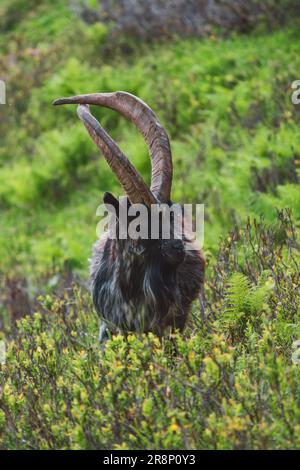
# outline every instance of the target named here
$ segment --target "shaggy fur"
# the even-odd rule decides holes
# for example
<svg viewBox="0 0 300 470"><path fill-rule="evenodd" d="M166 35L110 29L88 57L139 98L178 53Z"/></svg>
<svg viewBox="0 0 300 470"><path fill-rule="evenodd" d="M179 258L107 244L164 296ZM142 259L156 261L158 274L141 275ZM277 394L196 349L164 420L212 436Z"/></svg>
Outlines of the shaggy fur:
<svg viewBox="0 0 300 470"><path fill-rule="evenodd" d="M101 239L95 244L91 264L90 278L94 305L103 322L100 332L100 341L106 338L105 324L112 333L118 331L125 332L130 331L147 332L151 331L160 336L165 330L184 329L193 300L197 298L204 281L204 272L205 262L202 253L197 250L186 250L187 239L153 240L111 239L106 231Z"/></svg>

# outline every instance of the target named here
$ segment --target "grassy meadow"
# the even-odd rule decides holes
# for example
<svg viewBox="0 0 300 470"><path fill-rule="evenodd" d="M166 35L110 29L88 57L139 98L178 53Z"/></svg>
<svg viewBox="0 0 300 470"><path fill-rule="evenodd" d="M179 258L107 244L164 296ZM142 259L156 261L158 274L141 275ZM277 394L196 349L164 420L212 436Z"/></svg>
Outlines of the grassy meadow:
<svg viewBox="0 0 300 470"><path fill-rule="evenodd" d="M298 182L300 162L300 108L291 104L291 83L300 78L300 31L297 23L270 32L262 29L248 34L225 34L217 28L201 39L190 37L148 43L126 38L113 42L107 24L82 22L68 1L1 0L0 7L0 78L6 82L6 105L0 105L0 339L6 340L6 363L0 366L0 449L300 449L300 354L294 341L300 340L299 267L300 190ZM170 135L174 166L173 200L182 203L205 203L205 234L207 318L202 320L198 303L194 307L189 325L183 336L178 334L161 342L154 336L113 336L103 354L97 349L98 321L87 290L88 260L96 235L96 210L106 190L121 195L121 188L77 117L75 107L54 108L51 103L56 98L75 94L124 90L143 98L157 114ZM136 129L116 112L100 108L92 110L146 180L150 181L150 163L147 149Z"/></svg>

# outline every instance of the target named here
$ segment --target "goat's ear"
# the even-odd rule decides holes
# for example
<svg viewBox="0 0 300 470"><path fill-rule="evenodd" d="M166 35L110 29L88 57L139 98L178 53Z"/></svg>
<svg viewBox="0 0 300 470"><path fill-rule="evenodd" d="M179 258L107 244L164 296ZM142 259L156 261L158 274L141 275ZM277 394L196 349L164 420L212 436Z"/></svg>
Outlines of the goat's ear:
<svg viewBox="0 0 300 470"><path fill-rule="evenodd" d="M112 206L113 206L115 213L118 218L119 214L119 202L111 193L107 192L105 192L103 197L103 201L105 205L108 212L112 212L111 207Z"/></svg>

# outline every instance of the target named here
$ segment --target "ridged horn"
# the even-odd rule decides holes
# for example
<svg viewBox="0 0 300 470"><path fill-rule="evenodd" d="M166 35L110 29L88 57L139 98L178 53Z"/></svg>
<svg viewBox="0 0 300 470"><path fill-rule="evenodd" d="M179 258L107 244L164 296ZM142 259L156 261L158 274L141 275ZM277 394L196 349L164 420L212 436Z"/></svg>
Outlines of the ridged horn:
<svg viewBox="0 0 300 470"><path fill-rule="evenodd" d="M68 98L62 98L54 101L53 105L70 104L74 103L81 104L87 104L104 106L113 109L117 111L132 122L142 134L149 148L152 166L151 185L151 191L160 202L168 202L170 198L173 172L171 151L168 137L158 118L147 104L135 96L129 93L121 91L110 93L100 93L80 95Z"/></svg>
<svg viewBox="0 0 300 470"><path fill-rule="evenodd" d="M157 202L155 198L147 186L145 182L118 146L102 127L95 117L91 114L87 105L80 105L77 109L77 114L84 124L93 140L103 154L107 162L117 177L129 199L132 204L142 203L149 207Z"/></svg>

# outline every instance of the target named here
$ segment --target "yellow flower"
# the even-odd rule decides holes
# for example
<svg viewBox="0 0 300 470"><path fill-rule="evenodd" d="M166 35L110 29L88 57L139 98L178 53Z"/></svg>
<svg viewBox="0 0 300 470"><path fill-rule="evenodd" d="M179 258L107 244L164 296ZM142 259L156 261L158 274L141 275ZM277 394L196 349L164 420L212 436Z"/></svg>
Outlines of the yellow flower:
<svg viewBox="0 0 300 470"><path fill-rule="evenodd" d="M64 385L64 380L62 376L59 376L57 380L57 386L59 387L63 387Z"/></svg>
<svg viewBox="0 0 300 470"><path fill-rule="evenodd" d="M228 423L228 430L232 431L236 431L238 432L244 430L244 425L241 420L237 418L232 418L234 419L230 419Z"/></svg>
<svg viewBox="0 0 300 470"><path fill-rule="evenodd" d="M172 423L169 428L169 430L175 433L177 433L179 430L180 429L178 424L176 423Z"/></svg>
<svg viewBox="0 0 300 470"><path fill-rule="evenodd" d="M47 403L43 405L43 409L45 413L49 413L51 412L51 408L49 404Z"/></svg>
<svg viewBox="0 0 300 470"><path fill-rule="evenodd" d="M189 361L193 361L196 355L195 352L191 351L190 351L188 355L188 357Z"/></svg>
<svg viewBox="0 0 300 470"><path fill-rule="evenodd" d="M88 394L86 390L81 390L80 395L80 397L81 401L86 402L88 399Z"/></svg>
<svg viewBox="0 0 300 470"><path fill-rule="evenodd" d="M206 356L205 358L204 356L203 362L207 365L211 363L213 363L213 361L211 357L210 356Z"/></svg>

